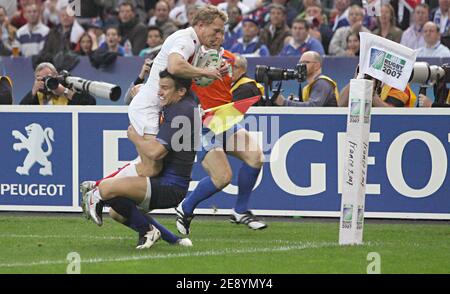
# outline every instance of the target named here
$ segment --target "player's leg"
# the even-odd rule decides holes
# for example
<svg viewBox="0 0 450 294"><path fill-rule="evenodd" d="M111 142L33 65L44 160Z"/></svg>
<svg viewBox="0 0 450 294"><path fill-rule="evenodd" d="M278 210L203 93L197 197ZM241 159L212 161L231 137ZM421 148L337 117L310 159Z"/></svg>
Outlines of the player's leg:
<svg viewBox="0 0 450 294"><path fill-rule="evenodd" d="M136 204L141 204L147 199L149 186L149 182L148 178L140 177L114 177L103 180L98 187L84 195L82 201L83 211L87 219L93 220L97 225L102 226L102 209L105 202L117 197L124 197L129 199Z"/></svg>
<svg viewBox="0 0 450 294"><path fill-rule="evenodd" d="M197 205L204 200L207 199L227 186L231 182L232 176L232 171L226 155L223 149L217 148L208 152L202 163L203 166L208 175L200 181L194 191L191 192L180 204L176 209L177 215L177 228L180 233L184 235L189 235L190 223L193 217L193 213Z"/></svg>
<svg viewBox="0 0 450 294"><path fill-rule="evenodd" d="M243 164L238 173L238 195L234 211L231 217L231 221L235 223L247 224L251 229L263 229L267 227L265 223L256 219L249 209L249 203L252 191L255 185L262 168L264 156L259 146L246 130L241 128L227 141L227 153L243 161Z"/></svg>
<svg viewBox="0 0 450 294"><path fill-rule="evenodd" d="M141 150L136 146L137 151L141 160L136 166L136 170L138 175L142 177L152 177L156 176L161 172L163 165L162 166L162 161L155 161L145 156L145 150ZM149 146L152 142L156 140L154 135L144 134L143 138L149 143L145 146Z"/></svg>
<svg viewBox="0 0 450 294"><path fill-rule="evenodd" d="M161 233L161 238L165 241L172 245L179 245L187 247L192 247L192 241L184 237L183 239L177 236L161 224L157 222L154 218L147 214L145 216L150 224L157 228ZM124 225L137 232L134 225L131 224L127 219L117 212L112 208L110 208L109 213L110 217L117 222ZM111 202L117 202L115 206L119 205L118 202L122 202L122 198L118 198L114 198L116 199Z"/></svg>
<svg viewBox="0 0 450 294"><path fill-rule="evenodd" d="M125 225L138 232L139 236L138 243L136 249L142 249L149 248L160 238L161 234L159 230L151 224L141 211L139 211L135 204L132 200L124 198L115 198L105 202L111 206L112 210L111 214L112 214L113 219L119 221Z"/></svg>

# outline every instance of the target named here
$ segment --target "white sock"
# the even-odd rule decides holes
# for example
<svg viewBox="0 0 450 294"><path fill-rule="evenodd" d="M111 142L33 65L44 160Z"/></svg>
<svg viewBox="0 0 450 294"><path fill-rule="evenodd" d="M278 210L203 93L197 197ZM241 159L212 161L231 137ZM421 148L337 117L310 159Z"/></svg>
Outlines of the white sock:
<svg viewBox="0 0 450 294"><path fill-rule="evenodd" d="M136 164L134 163L130 163L130 164L121 170L115 177L137 177L138 175L136 168Z"/></svg>

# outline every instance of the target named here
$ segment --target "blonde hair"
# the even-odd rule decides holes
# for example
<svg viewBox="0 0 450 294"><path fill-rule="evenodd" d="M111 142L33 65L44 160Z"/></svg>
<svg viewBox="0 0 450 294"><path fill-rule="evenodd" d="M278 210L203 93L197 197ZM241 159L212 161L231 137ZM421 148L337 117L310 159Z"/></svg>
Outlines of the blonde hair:
<svg viewBox="0 0 450 294"><path fill-rule="evenodd" d="M219 17L223 22L227 22L228 21L228 17L225 12L221 11L216 7L212 5L206 5L197 10L197 11L194 16L192 25L194 26L200 23L201 22L205 24L211 24Z"/></svg>

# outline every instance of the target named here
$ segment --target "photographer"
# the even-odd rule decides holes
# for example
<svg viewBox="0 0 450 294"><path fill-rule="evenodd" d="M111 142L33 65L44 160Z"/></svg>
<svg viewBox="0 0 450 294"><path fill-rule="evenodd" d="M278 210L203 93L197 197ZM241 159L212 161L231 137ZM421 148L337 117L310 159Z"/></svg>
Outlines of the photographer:
<svg viewBox="0 0 450 294"><path fill-rule="evenodd" d="M243 56L235 53L235 59L232 74L232 87L231 91L233 96L233 101L236 101L260 95L264 97L264 88L263 86L247 76L247 70L248 64L247 59ZM257 105L262 105L263 101L264 100L260 100Z"/></svg>
<svg viewBox="0 0 450 294"><path fill-rule="evenodd" d="M75 92L61 84L54 90L49 90L46 84L49 77L55 78L58 77L58 72L52 63L41 63L36 67L35 74L35 82L31 92L30 92L24 97L20 103L22 105L96 105L96 99L87 93L79 93Z"/></svg>
<svg viewBox="0 0 450 294"><path fill-rule="evenodd" d="M338 88L336 82L327 76L321 75L322 71L322 57L316 52L310 51L304 53L300 59L300 64L306 64L307 70L307 85L303 90L303 96L299 102L287 100L281 95L280 95L275 99L274 104L280 106L312 107L336 107L339 96Z"/></svg>
<svg viewBox="0 0 450 294"><path fill-rule="evenodd" d="M152 65L153 65L153 60L146 58L138 76L135 81L131 84L125 96L125 104L128 105L130 104L132 100L136 95L139 91L141 87L150 73Z"/></svg>

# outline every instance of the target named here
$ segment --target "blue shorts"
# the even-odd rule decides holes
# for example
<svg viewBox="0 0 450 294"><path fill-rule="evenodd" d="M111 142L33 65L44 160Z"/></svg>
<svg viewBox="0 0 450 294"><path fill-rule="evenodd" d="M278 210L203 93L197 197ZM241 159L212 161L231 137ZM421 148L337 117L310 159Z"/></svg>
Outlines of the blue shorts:
<svg viewBox="0 0 450 294"><path fill-rule="evenodd" d="M227 140L241 129L245 129L241 125L237 124L225 132L217 135L215 135L207 128L202 128L202 146L201 150L197 154L197 161L201 163L209 151L219 148L225 150L226 148Z"/></svg>

